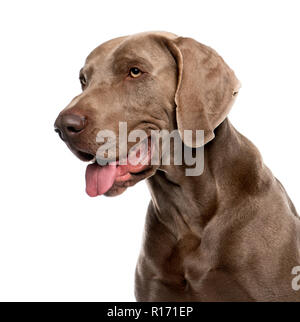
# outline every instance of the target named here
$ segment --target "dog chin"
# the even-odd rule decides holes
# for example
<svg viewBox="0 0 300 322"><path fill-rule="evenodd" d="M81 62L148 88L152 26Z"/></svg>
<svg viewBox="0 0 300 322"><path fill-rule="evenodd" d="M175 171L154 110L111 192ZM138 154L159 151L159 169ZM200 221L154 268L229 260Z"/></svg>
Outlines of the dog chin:
<svg viewBox="0 0 300 322"><path fill-rule="evenodd" d="M156 167L150 166L149 168L145 170L141 173L131 174L132 178L127 181L123 182L115 182L111 188L105 193L104 192L104 196L109 197L114 197L120 195L127 190L127 188L134 186L135 184L152 176L156 171L158 167Z"/></svg>
<svg viewBox="0 0 300 322"><path fill-rule="evenodd" d="M114 197L122 194L127 188L128 187L122 187L112 186L104 195L104 196L109 197Z"/></svg>

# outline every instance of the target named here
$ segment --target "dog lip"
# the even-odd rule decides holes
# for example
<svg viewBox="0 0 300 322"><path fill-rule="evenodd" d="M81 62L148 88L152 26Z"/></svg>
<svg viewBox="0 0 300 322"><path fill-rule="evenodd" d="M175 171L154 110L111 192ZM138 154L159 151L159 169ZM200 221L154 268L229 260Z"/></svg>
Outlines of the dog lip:
<svg viewBox="0 0 300 322"><path fill-rule="evenodd" d="M118 168L121 159L122 160L126 160L128 157L128 153L124 156L116 156L116 158L108 159L102 159L96 156L96 154L92 152L84 150L82 150L69 143L71 142L66 142L69 148L81 161L86 162L94 163L98 163L99 166L104 166L109 164L116 163ZM151 139L149 135L144 141L148 140L148 143L151 147ZM134 171L132 174L135 175ZM102 163L101 161L103 161L103 165ZM99 160L100 162L97 161Z"/></svg>
<svg viewBox="0 0 300 322"><path fill-rule="evenodd" d="M90 161L94 159L95 157L94 155L86 152L80 151L78 149L78 152L82 157L86 159L86 161Z"/></svg>
<svg viewBox="0 0 300 322"><path fill-rule="evenodd" d="M117 154L114 158L108 159L110 158L102 158L96 155L95 157L94 155L94 159L93 161L98 163L99 166L104 166L112 163L116 163L118 165L116 166L123 165L119 163L125 161L125 163L126 165L128 161L128 155L129 151L127 151L126 154L121 155ZM151 137L149 134L143 141L136 143L139 145L146 141L148 142L148 146L152 147L151 146ZM109 149L109 146L106 148ZM99 159L99 163L98 161Z"/></svg>
<svg viewBox="0 0 300 322"><path fill-rule="evenodd" d="M96 158L95 157L93 154L83 151L80 150L72 147L70 147L70 150L82 161L87 162L92 161Z"/></svg>

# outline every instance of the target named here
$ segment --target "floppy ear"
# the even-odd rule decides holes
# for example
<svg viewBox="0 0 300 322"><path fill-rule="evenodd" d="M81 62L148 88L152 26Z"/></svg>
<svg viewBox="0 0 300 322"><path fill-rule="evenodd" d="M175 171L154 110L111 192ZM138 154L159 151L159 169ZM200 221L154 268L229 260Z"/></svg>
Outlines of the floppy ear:
<svg viewBox="0 0 300 322"><path fill-rule="evenodd" d="M233 72L219 55L212 49L190 38L185 38L180 37L173 39L167 39L167 45L177 62L178 70L178 82L175 96L177 124L181 137L186 145L190 147L198 147L196 141L195 130L204 130L204 144L210 141L214 138L214 130L226 117L232 105L240 87L240 83ZM183 130L193 130L193 140L184 139L183 134Z"/></svg>

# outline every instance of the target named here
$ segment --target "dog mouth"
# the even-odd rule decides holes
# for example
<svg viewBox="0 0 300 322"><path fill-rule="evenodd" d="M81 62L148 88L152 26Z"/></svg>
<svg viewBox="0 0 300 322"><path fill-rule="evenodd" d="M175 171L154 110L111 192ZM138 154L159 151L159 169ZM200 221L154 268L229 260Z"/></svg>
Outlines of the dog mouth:
<svg viewBox="0 0 300 322"><path fill-rule="evenodd" d="M97 160L93 155L82 152L82 156L88 161L92 161L92 163L87 166L85 175L86 183L86 193L91 197L99 196L104 194L108 196L117 195L123 192L128 187L133 185L148 175L151 168L151 157L153 153L153 147L151 144L151 140L148 138L139 144L138 148L132 150L128 153L127 157L120 160L109 162L105 165L100 165Z"/></svg>
<svg viewBox="0 0 300 322"><path fill-rule="evenodd" d="M74 152L78 157L81 160L86 162L91 161L95 159L95 156L92 154L88 153L78 150L75 152Z"/></svg>

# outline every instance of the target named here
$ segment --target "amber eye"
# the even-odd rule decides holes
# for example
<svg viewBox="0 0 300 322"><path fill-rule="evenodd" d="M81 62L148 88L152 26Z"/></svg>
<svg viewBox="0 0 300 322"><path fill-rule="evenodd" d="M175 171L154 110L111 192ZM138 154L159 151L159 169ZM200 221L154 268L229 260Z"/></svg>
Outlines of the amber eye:
<svg viewBox="0 0 300 322"><path fill-rule="evenodd" d="M80 75L80 77L79 77L82 88L84 88L85 87L87 83L86 79L84 75Z"/></svg>
<svg viewBox="0 0 300 322"><path fill-rule="evenodd" d="M130 69L130 76L134 78L135 78L139 77L142 73L138 68L134 67Z"/></svg>

